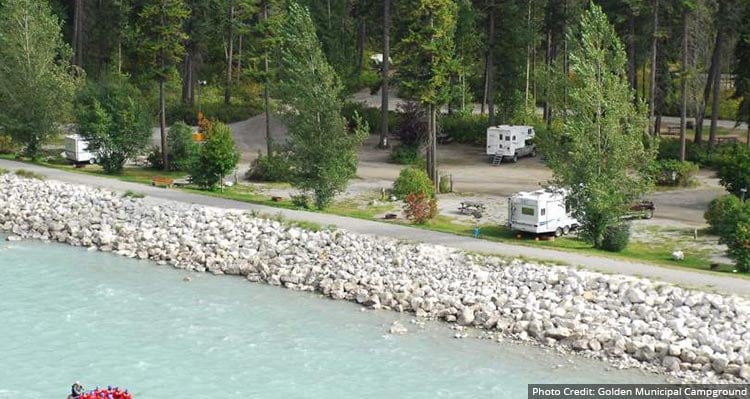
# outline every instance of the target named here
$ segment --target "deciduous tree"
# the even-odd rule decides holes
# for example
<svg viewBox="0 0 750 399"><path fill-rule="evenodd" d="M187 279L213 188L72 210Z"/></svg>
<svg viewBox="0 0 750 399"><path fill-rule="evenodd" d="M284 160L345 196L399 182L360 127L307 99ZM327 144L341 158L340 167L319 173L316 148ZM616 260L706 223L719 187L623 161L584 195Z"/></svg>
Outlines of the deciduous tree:
<svg viewBox="0 0 750 399"><path fill-rule="evenodd" d="M71 67L71 48L63 42L60 22L52 13L48 3L36 0L3 0L0 4L0 75L0 129L10 134L13 139L24 146L25 153L33 158L39 155L43 141L56 133L56 124L68 115L78 81L76 77L76 68Z"/></svg>
<svg viewBox="0 0 750 399"><path fill-rule="evenodd" d="M602 246L606 230L617 223L631 201L640 197L649 189L649 181L643 168L654 156L643 144L646 125L646 117L643 109L633 105L634 90L630 86L626 73L626 55L622 44L599 6L592 3L582 16L580 28L568 31L568 40L572 47L570 58L571 76L567 116L562 134L565 138L565 146L550 146L544 149L557 184L570 188L575 205L575 215L581 222L583 235L598 248ZM562 140L552 140L558 143Z"/></svg>
<svg viewBox="0 0 750 399"><path fill-rule="evenodd" d="M283 116L289 127L289 144L292 155L292 185L305 192L313 192L317 208L324 208L330 204L336 194L345 188L349 179L355 176L357 164L357 151L367 132L367 127L359 120L353 132L348 131L345 119L341 116L342 102L342 88L337 75L323 54L308 9L291 1L282 31L281 53L283 66L278 90L282 101Z"/></svg>

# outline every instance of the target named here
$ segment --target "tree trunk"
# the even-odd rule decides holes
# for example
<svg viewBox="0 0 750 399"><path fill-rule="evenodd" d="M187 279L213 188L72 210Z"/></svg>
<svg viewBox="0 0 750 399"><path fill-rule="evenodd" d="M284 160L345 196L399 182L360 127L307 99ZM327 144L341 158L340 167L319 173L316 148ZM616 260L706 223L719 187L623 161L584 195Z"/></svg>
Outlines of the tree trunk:
<svg viewBox="0 0 750 399"><path fill-rule="evenodd" d="M525 87L525 100L524 105L525 109L528 109L529 105L530 88L531 68L531 59L532 53L531 49L532 45L532 40L529 40L529 43L527 43L526 56L526 64ZM527 30L531 38L532 33L531 24L531 17L532 3L530 0L528 1L527 24Z"/></svg>
<svg viewBox="0 0 750 399"><path fill-rule="evenodd" d="M359 20L357 36L357 75L361 74L363 68L364 56L364 50L366 38L366 19L364 15L364 10L359 9L359 13L362 15L359 15Z"/></svg>
<svg viewBox="0 0 750 399"><path fill-rule="evenodd" d="M654 0L653 21L653 33L651 47L651 61L649 105L649 117L652 125L654 124L655 108L656 83L657 63L658 29L659 31L659 0ZM652 135L659 133L652 130Z"/></svg>
<svg viewBox="0 0 750 399"><path fill-rule="evenodd" d="M714 80L714 76L717 64L715 60L718 54L717 50L719 47L719 42L720 37L717 32L716 40L712 54L711 63L706 76L706 82L698 114L696 116L694 144L702 144L703 123L709 98L713 87Z"/></svg>
<svg viewBox="0 0 750 399"><path fill-rule="evenodd" d="M228 105L231 103L232 67L233 61L233 42L234 38L233 36L234 14L234 7L231 0L230 0L228 13L229 13L228 45L227 58L227 64L226 77L224 97L224 103Z"/></svg>
<svg viewBox="0 0 750 399"><path fill-rule="evenodd" d="M265 134L267 145L267 157L270 159L273 155L273 140L270 127L270 95L269 88L270 84L269 67L269 58L267 49L266 49L263 56L264 70L264 89L263 93L264 101L265 127ZM262 5L263 9L262 16L264 22L268 20L269 16L269 0L265 0Z"/></svg>
<svg viewBox="0 0 750 399"><path fill-rule="evenodd" d="M489 37L487 61L487 96L489 120L489 125L494 127L495 123L494 90L494 61L495 39L495 12L494 5L491 5L489 11L489 24L488 35Z"/></svg>
<svg viewBox="0 0 750 399"><path fill-rule="evenodd" d="M168 150L167 146L166 125L166 120L165 113L166 111L164 86L165 82L164 78L159 78L159 99L160 105L159 120L160 130L161 146L163 169L168 171Z"/></svg>
<svg viewBox="0 0 750 399"><path fill-rule="evenodd" d="M238 40L238 45L237 66L236 77L235 79L238 85L241 82L242 55L243 35L239 35Z"/></svg>
<svg viewBox="0 0 750 399"><path fill-rule="evenodd" d="M551 115L551 107L550 98L552 94L551 91L551 86L549 83L550 75L552 72L552 35L551 31L548 31L546 36L546 41L545 62L547 70L546 73L548 80L547 84L546 97L544 102L543 113L543 120L547 123L548 127L551 123L552 116Z"/></svg>
<svg viewBox="0 0 750 399"><path fill-rule="evenodd" d="M630 84L635 92L634 101L636 104L638 100L637 83L636 50L636 45L635 41L636 37L636 29L635 16L630 8L628 14L629 33L627 39L628 63L628 76Z"/></svg>
<svg viewBox="0 0 750 399"><path fill-rule="evenodd" d="M83 0L74 0L74 8L73 35L72 45L73 49L73 64L82 68L83 40L83 27L84 13Z"/></svg>
<svg viewBox="0 0 750 399"><path fill-rule="evenodd" d="M719 7L717 17L717 33L716 46L714 50L714 55L712 60L713 76L713 94L712 103L711 122L710 126L708 148L710 152L713 149L716 139L718 116L720 106L721 94L721 62L723 49L725 28L723 22L725 11L725 1L719 1Z"/></svg>
<svg viewBox="0 0 750 399"><path fill-rule="evenodd" d="M183 61L183 66L182 95L182 100L183 104L190 104L191 94L193 82L192 67L192 57L191 50L187 50L185 54Z"/></svg>
<svg viewBox="0 0 750 399"><path fill-rule="evenodd" d="M686 9L683 13L682 64L681 95L681 107L680 130L680 134L679 161L685 161L686 153L686 132L687 110L687 75L688 53L688 12Z"/></svg>
<svg viewBox="0 0 750 399"><path fill-rule="evenodd" d="M384 0L383 15L383 52L382 73L381 96L381 130L378 148L388 148L388 143L387 139L389 131L389 74L390 64L389 60L390 54L390 4L391 0Z"/></svg>
<svg viewBox="0 0 750 399"><path fill-rule="evenodd" d="M436 120L436 106L432 104L427 104L427 116L428 120L427 127L428 132L426 156L427 173L434 186L437 188L436 155L436 128L435 124Z"/></svg>
<svg viewBox="0 0 750 399"><path fill-rule="evenodd" d="M486 53L485 55L484 71L483 78L483 95L481 105L480 114L484 115L485 111L485 107L487 103L488 81L488 76L487 72L488 68L488 57Z"/></svg>

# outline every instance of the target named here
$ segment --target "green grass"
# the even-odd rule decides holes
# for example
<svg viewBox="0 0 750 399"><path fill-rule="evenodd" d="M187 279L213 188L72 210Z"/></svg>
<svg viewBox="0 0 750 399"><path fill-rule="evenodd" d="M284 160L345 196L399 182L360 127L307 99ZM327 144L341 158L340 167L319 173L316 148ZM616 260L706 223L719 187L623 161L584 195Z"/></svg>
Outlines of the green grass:
<svg viewBox="0 0 750 399"><path fill-rule="evenodd" d="M1 175L9 173L9 170L2 168L0 168L0 175Z"/></svg>
<svg viewBox="0 0 750 399"><path fill-rule="evenodd" d="M685 259L680 262L672 261L671 256L674 243L660 243L648 244L632 242L623 252L613 253L596 249L584 241L570 237L557 238L553 241L535 240L528 238L519 239L504 226L494 225L483 225L481 229L479 239L513 244L546 248L609 258L635 261L669 267L686 268L714 273L708 269L711 263L707 254L695 250L687 251ZM270 196L257 193L253 186L236 185L220 191L205 191L192 186L177 188L184 191L198 194L279 208L298 210L289 198L283 198L279 201L273 201ZM186 175L182 172L166 172L157 170L140 168L127 168L119 175L107 175L97 166L78 169L68 165L52 165L39 161L37 164L54 168L112 178L135 183L150 184L153 176L162 176L172 178L180 178ZM386 212L401 213L392 204L374 205L364 205L352 200L344 200L335 203L327 209L323 213L369 220L383 221L375 218ZM402 219L386 222L469 237L473 236L473 226L455 223L452 218L440 215L424 225L414 225ZM318 224L301 222L287 222L311 230L319 230L323 228ZM746 276L731 272L733 267L729 265L722 265L714 272L730 274L734 276ZM322 212L313 209L312 212Z"/></svg>
<svg viewBox="0 0 750 399"><path fill-rule="evenodd" d="M144 198L145 196L145 195L139 192L136 192L131 190L127 190L122 196L124 197L139 198Z"/></svg>
<svg viewBox="0 0 750 399"><path fill-rule="evenodd" d="M45 180L46 176L43 175L32 171L30 171L23 169L17 169L15 173L17 176L29 179Z"/></svg>

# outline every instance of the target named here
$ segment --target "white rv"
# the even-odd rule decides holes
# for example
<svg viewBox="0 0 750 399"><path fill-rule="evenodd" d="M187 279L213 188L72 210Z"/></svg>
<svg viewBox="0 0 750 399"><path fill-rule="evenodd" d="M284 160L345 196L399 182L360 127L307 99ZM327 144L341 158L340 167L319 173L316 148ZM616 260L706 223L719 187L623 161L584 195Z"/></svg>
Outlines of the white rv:
<svg viewBox="0 0 750 399"><path fill-rule="evenodd" d="M67 135L64 142L65 150L62 156L67 159L75 163L88 163L92 164L96 162L96 155L88 151L88 147L89 143L78 135Z"/></svg>
<svg viewBox="0 0 750 399"><path fill-rule="evenodd" d="M566 203L567 190L558 188L548 188L529 192L520 192L509 198L508 223L510 230L541 234L553 233L557 238L579 227L579 222L572 217Z"/></svg>
<svg viewBox="0 0 750 399"><path fill-rule="evenodd" d="M533 157L536 156L536 147L532 139L536 136L533 127L528 126L500 125L498 126L492 126L487 129L487 148L486 152L493 164L496 164L508 159L512 162L517 162L519 157L529 156Z"/></svg>

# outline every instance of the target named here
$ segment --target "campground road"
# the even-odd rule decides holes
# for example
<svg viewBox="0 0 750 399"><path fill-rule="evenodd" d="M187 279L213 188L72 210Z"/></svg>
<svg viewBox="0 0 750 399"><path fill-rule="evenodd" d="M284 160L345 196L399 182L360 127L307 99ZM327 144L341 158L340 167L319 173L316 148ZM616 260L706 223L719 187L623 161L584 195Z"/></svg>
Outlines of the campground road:
<svg viewBox="0 0 750 399"><path fill-rule="evenodd" d="M291 220L312 222L325 226L332 225L338 228L362 234L391 237L398 239L436 244L476 252L511 257L522 257L582 267L589 270L643 277L700 289L750 297L750 286L747 279L679 268L665 267L628 261L624 260L507 243L502 243L437 232L406 226L305 211L282 209L191 193L179 190L160 188L108 178L50 168L7 160L0 160L0 167L10 170L24 169L33 171L44 175L50 179L68 183L80 184L108 189L120 192L131 190L145 194L147 201L162 203L166 200L228 209L253 210L269 215L280 214L285 218Z"/></svg>

